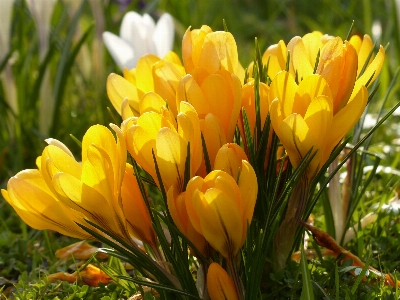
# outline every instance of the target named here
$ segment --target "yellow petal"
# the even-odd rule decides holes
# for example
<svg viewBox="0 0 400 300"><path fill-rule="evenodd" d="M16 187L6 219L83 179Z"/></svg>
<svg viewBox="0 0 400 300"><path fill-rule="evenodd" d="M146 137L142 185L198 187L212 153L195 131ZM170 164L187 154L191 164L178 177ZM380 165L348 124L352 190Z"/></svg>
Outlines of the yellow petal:
<svg viewBox="0 0 400 300"><path fill-rule="evenodd" d="M315 31L311 33L308 33L302 37L302 39L305 49L306 54L311 66L314 68L314 67L316 63L316 59L318 55L318 53L322 47L323 46L321 41L322 33L317 31Z"/></svg>
<svg viewBox="0 0 400 300"><path fill-rule="evenodd" d="M305 46L303 40L299 37L295 37L287 44L287 50L290 51L290 71L293 76L297 73L298 80L300 81L313 73L314 69L314 65L312 65L308 57Z"/></svg>
<svg viewBox="0 0 400 300"><path fill-rule="evenodd" d="M139 74L136 78L137 87L141 92L146 93L152 91L154 91L154 83L152 71L153 69L153 65L161 59L155 55L151 54L147 54L147 55L142 56L138 61L136 69L136 74Z"/></svg>
<svg viewBox="0 0 400 300"><path fill-rule="evenodd" d="M285 70L286 65L287 53L286 55L287 50L286 46L283 40L280 40L278 44L273 45L269 46L265 52L264 53L262 59L262 61L264 65L268 65L268 75L272 80L276 75L276 74L283 70Z"/></svg>
<svg viewBox="0 0 400 300"><path fill-rule="evenodd" d="M304 117L304 121L305 121L311 134L315 141L316 148L320 148L322 149L325 142L329 137L329 129L334 131L334 127L332 127L332 119L333 117L332 112L332 108L331 99L325 96L318 96L312 100L310 104Z"/></svg>
<svg viewBox="0 0 400 300"><path fill-rule="evenodd" d="M185 69L181 66L165 60L161 60L153 65L154 91L159 94L162 98L166 100L170 109L175 116L177 115L176 95L176 91L180 80L185 74Z"/></svg>
<svg viewBox="0 0 400 300"><path fill-rule="evenodd" d="M169 51L164 57L163 59L170 62L180 66L182 66L182 63L179 57L175 52L171 51Z"/></svg>
<svg viewBox="0 0 400 300"><path fill-rule="evenodd" d="M129 107L129 102L128 98L124 98L121 105L121 116L123 120L125 120L129 118L134 116L134 114L130 106Z"/></svg>
<svg viewBox="0 0 400 300"><path fill-rule="evenodd" d="M176 184L179 192L184 190L184 181L185 163L187 155L187 142L183 138L179 136L177 132L168 128L162 128L158 133L156 141L157 161L160 171L164 186L167 191L171 186Z"/></svg>
<svg viewBox="0 0 400 300"><path fill-rule="evenodd" d="M358 66L357 75L358 77L370 53L373 48L373 42L369 35L364 35L363 39L358 52ZM373 59L373 54L370 59L367 63L367 67L370 64Z"/></svg>
<svg viewBox="0 0 400 300"><path fill-rule="evenodd" d="M186 199L186 192L178 194L177 189L173 186L168 190L167 197L168 208L174 221L178 228L194 245L200 253L207 257L208 255L206 242L203 236L194 228L192 223L188 216L188 213L186 207L187 204Z"/></svg>
<svg viewBox="0 0 400 300"><path fill-rule="evenodd" d="M205 36L204 42L198 66L199 66L207 70L208 72L213 73L218 70L226 70L232 74L236 74L238 67L238 57L237 46L234 38L232 34L228 32L223 31L219 31L210 33Z"/></svg>
<svg viewBox="0 0 400 300"><path fill-rule="evenodd" d="M286 150L293 166L295 168L299 165L301 161L311 149L312 151L311 156L315 151L316 153L314 157L308 167L309 178L312 178L316 174L320 167L320 163L321 149L319 149L309 129L307 124L304 120L303 117L297 114L293 114L282 121L280 128L280 135L278 136Z"/></svg>
<svg viewBox="0 0 400 300"><path fill-rule="evenodd" d="M255 172L250 163L246 160L242 160L242 164L241 171L238 183L238 186L240 191L242 203L243 227L243 236L242 243L244 243L247 233L247 226L250 225L253 215L254 209L256 202L258 191L258 187L257 178Z"/></svg>
<svg viewBox="0 0 400 300"><path fill-rule="evenodd" d="M368 92L365 86L361 86L357 94L350 99L346 106L335 115L332 121L332 128L335 129L331 131L329 135L329 144L327 141L326 150L324 150L324 155L328 157L332 150L340 141L346 134L357 123L361 116L365 108L366 104L368 100Z"/></svg>
<svg viewBox="0 0 400 300"><path fill-rule="evenodd" d="M196 110L200 118L204 118L207 113L210 112L210 105L208 101L206 101L205 97L200 87L196 81L192 76L193 75L188 74L181 79L178 86L176 97L176 103L183 101L190 103Z"/></svg>
<svg viewBox="0 0 400 300"><path fill-rule="evenodd" d="M25 170L10 179L7 186L7 191L2 190L2 194L4 198L16 211L21 218L30 226L38 230L48 229L57 231L65 235L80 238L91 238L91 236L78 227L75 222L82 222L82 215L70 210L60 203L47 186L43 178L38 170Z"/></svg>
<svg viewBox="0 0 400 300"><path fill-rule="evenodd" d="M232 176L237 181L240 170L242 166L242 160L248 160L248 159L244 151L240 146L235 143L227 143L220 148L217 153L214 165L214 170L220 170L224 171Z"/></svg>
<svg viewBox="0 0 400 300"><path fill-rule="evenodd" d="M290 115L293 111L295 94L298 88L298 87L292 75L286 71L282 71L276 75L271 84L270 87L268 98L271 104L274 99L278 98L281 104L283 116L285 118Z"/></svg>
<svg viewBox="0 0 400 300"><path fill-rule="evenodd" d="M213 262L209 266L207 274L207 287L211 300L237 300L239 299L237 295L236 289L233 280L229 276L225 270L217 263Z"/></svg>
<svg viewBox="0 0 400 300"><path fill-rule="evenodd" d="M371 63L366 69L362 76L357 79L355 88L354 89L353 93L358 92L358 88L362 85L366 85L369 80L369 85L370 85L374 82L381 71L385 57L385 51L384 49L381 45L380 48L377 54L374 59ZM372 76L372 80L370 80L371 78Z"/></svg>
<svg viewBox="0 0 400 300"><path fill-rule="evenodd" d="M243 223L241 213L238 207L232 203L232 199L230 198L224 193L214 188L210 188L204 193L196 190L193 196L194 205L196 210L197 210L203 235L213 248L220 252L222 256L228 259L233 259L241 247Z"/></svg>
<svg viewBox="0 0 400 300"><path fill-rule="evenodd" d="M107 94L111 102L118 113L121 114L121 108L123 99L128 98L129 104L131 107L134 115L139 115L139 99L141 94L134 85L124 78L116 74L113 73L108 76L107 81Z"/></svg>
<svg viewBox="0 0 400 300"><path fill-rule="evenodd" d="M141 98L139 108L140 106L140 114L142 115L147 112L156 112L160 114L162 113L162 107L166 107L166 103L164 99L158 94L154 92L148 92Z"/></svg>
<svg viewBox="0 0 400 300"><path fill-rule="evenodd" d="M208 154L210 159L211 167L213 168L216 155L221 146L227 143L225 132L219 120L215 115L211 114L207 114L204 120L201 120L200 124L206 145Z"/></svg>
<svg viewBox="0 0 400 300"><path fill-rule="evenodd" d="M202 51L202 46L204 42L205 37L207 34L212 32L211 28L205 25L198 29L191 31L189 27L186 31L183 37L182 44L182 55L185 68L187 73L191 73L194 68L199 66L199 62Z"/></svg>
<svg viewBox="0 0 400 300"><path fill-rule="evenodd" d="M322 76L316 75L312 75L307 77L300 83L296 92L292 110L293 113L297 113L304 116L312 100L316 97L322 95L326 96L330 99L332 99L332 95L329 86L327 82ZM332 106L332 102L330 105Z"/></svg>
<svg viewBox="0 0 400 300"><path fill-rule="evenodd" d="M192 178L199 168L202 161L203 153L202 143L201 139L200 122L198 117L196 111L193 106L186 102L180 102L180 112L177 117L178 127L178 134L186 141L190 143L190 155L191 167L190 175Z"/></svg>

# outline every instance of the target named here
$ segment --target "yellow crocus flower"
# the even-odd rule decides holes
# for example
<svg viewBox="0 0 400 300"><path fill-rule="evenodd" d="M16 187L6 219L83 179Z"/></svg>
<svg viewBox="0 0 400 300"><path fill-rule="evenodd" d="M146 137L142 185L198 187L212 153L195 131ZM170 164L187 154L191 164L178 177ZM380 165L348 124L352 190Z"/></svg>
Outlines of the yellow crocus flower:
<svg viewBox="0 0 400 300"><path fill-rule="evenodd" d="M40 230L48 229L53 230L65 235L81 239L93 239L93 237L79 227L75 222L81 223L84 215L65 206L58 198L48 186L42 174L39 170L30 169L22 171L17 174L8 181L7 190L2 189L1 192L5 200L10 204L25 223L34 228Z"/></svg>
<svg viewBox="0 0 400 300"><path fill-rule="evenodd" d="M238 182L229 174L220 170L215 170L210 173L204 178L197 176L192 178L187 185L186 196L186 207L188 215L195 229L202 234L214 249L221 253L221 255L230 260L234 258L245 241L247 230L247 224L251 223L257 192L257 179L253 169L247 161L242 160L242 168Z"/></svg>
<svg viewBox="0 0 400 300"><path fill-rule="evenodd" d="M211 300L239 300L234 282L229 276L227 272L217 263L213 262L209 266L207 274L207 287L209 295Z"/></svg>
<svg viewBox="0 0 400 300"><path fill-rule="evenodd" d="M124 69L124 77L113 73L108 76L107 83L107 93L110 100L114 107L124 120L132 116L139 116L139 107L140 99L148 92L156 92L166 100L169 107L175 116L177 115L177 109L175 99L176 91L179 81L186 73L178 56L174 52L170 52L162 59L152 54L148 54L140 58L135 69L130 70Z"/></svg>
<svg viewBox="0 0 400 300"><path fill-rule="evenodd" d="M233 138L241 106L241 84L239 78L225 70L221 70L212 74L208 73L205 69L197 68L194 72L183 77L179 83L176 97L178 103L181 101L185 101L191 104L196 110L200 120L201 131L203 133L211 163L211 167L213 167L215 156L221 146L228 142L233 142Z"/></svg>
<svg viewBox="0 0 400 300"><path fill-rule="evenodd" d="M122 132L116 125L111 125L117 135L117 141L109 129L100 125L96 125L89 128L82 141L82 163L78 163L67 151L53 143L45 148L38 162L43 177L50 189L56 194L58 198L69 210L79 212L82 216L79 223L87 225L83 218L91 221L128 242L133 243L131 235L155 248L156 244L155 235L151 226L151 220L133 173L132 167L126 164L126 147Z"/></svg>
<svg viewBox="0 0 400 300"><path fill-rule="evenodd" d="M335 114L346 105L350 97L357 93L361 86L370 85L377 77L380 73L385 57L385 52L382 45L375 57L369 64L362 75L358 77L372 46L367 42L368 38L366 38L365 46L361 52L356 50L354 46L348 41L343 42L339 36L328 41L321 50L321 54L316 74L319 74L327 80L331 90L333 98L333 110Z"/></svg>
<svg viewBox="0 0 400 300"><path fill-rule="evenodd" d="M167 199L168 209L175 224L181 233L183 233L194 245L201 254L206 257L209 257L210 253L210 247L203 235L200 234L194 227L188 215L186 205L187 205L186 196L186 192L180 193L179 192L176 186L172 186L168 191L167 195Z"/></svg>
<svg viewBox="0 0 400 300"><path fill-rule="evenodd" d="M298 85L291 74L283 70L276 76L271 84L269 94L271 123L277 135L288 153L291 162L294 168L298 166L304 156L312 149L316 153L308 168L308 178L312 179L329 157L331 152L349 130L353 127L360 117L365 107L368 97L367 89L363 86L359 89L358 93L354 94L347 103L338 113L334 114L332 95L328 82L320 75L312 75L305 78Z"/></svg>
<svg viewBox="0 0 400 300"><path fill-rule="evenodd" d="M147 171L156 181L157 179L152 152L154 152L166 192L172 185L178 184L178 191L183 191L185 165L188 143L190 143L190 173L192 177L199 167L202 159L202 147L200 133L200 126L197 114L193 106L186 102L179 103L179 111L176 122L169 110L165 107L166 103L159 95L149 92L141 99L141 113L140 117L135 117L125 120L122 127L126 137L127 146L130 153L143 169Z"/></svg>
<svg viewBox="0 0 400 300"><path fill-rule="evenodd" d="M244 71L238 60L238 54L236 42L232 34L224 31L219 31L213 32L209 26L204 25L199 29L190 30L190 26L186 31L183 37L182 44L182 54L184 66L188 74L192 74L194 69L199 67L204 69L209 73L214 73L220 70L225 70L232 74L237 75L243 82L244 75Z"/></svg>

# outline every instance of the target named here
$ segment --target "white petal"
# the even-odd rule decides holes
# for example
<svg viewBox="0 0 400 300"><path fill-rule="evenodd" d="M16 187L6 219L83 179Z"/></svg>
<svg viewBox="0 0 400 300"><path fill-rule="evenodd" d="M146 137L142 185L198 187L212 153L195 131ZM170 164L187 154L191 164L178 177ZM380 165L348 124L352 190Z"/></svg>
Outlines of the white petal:
<svg viewBox="0 0 400 300"><path fill-rule="evenodd" d="M162 15L157 24L154 32L153 39L156 48L156 52L159 57L164 57L168 52L172 50L173 46L174 36L174 24L173 19L171 15L167 13Z"/></svg>
<svg viewBox="0 0 400 300"><path fill-rule="evenodd" d="M148 14L144 14L143 17L143 25L141 35L142 33L142 37L146 44L146 53L144 54L153 53L151 54L156 54L156 50L153 44L152 39L156 26L155 22L154 21Z"/></svg>
<svg viewBox="0 0 400 300"><path fill-rule="evenodd" d="M123 19L121 24L120 31L120 37L126 41L133 45L132 34L132 28L136 27L138 23L139 24L142 23L142 16L137 13L133 11L131 11L126 14Z"/></svg>
<svg viewBox="0 0 400 300"><path fill-rule="evenodd" d="M113 59L122 71L124 67L131 69L135 67L137 62L137 58L135 56L134 51L130 44L125 41L119 37L109 32L103 32L103 39L104 43Z"/></svg>

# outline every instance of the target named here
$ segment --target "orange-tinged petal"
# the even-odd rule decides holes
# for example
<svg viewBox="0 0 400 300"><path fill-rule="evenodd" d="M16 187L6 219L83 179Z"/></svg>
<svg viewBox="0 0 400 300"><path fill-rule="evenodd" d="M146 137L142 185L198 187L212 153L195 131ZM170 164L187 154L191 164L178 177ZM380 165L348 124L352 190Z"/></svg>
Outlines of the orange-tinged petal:
<svg viewBox="0 0 400 300"><path fill-rule="evenodd" d="M356 70L357 68L357 54L354 48L349 42L345 41L345 44L343 56L343 60L339 78L340 80L335 79L339 82L339 88L338 88L336 96L334 96L334 111L333 109L334 114L345 106L353 90L357 74Z"/></svg>
<svg viewBox="0 0 400 300"><path fill-rule="evenodd" d="M213 262L209 266L207 274L207 287L211 300L237 300L239 299L237 295L236 288L233 281L229 276L225 270L217 263Z"/></svg>
<svg viewBox="0 0 400 300"><path fill-rule="evenodd" d="M238 178L238 176L241 171L242 164L242 160L248 160L248 159L244 151L238 144L234 143L227 143L218 150L214 164L214 170L220 170L224 171L232 176L236 181Z"/></svg>
<svg viewBox="0 0 400 300"><path fill-rule="evenodd" d="M193 75L188 74L181 79L178 86L176 97L176 103L183 101L190 103L196 110L200 118L204 118L207 113L210 112L210 105L208 101L206 101L205 97L200 87L196 81L192 76Z"/></svg>
<svg viewBox="0 0 400 300"><path fill-rule="evenodd" d="M136 176L134 174L132 165L127 164L125 170L124 177L121 188L121 194L123 210L127 220L128 228L129 232L138 239L152 246L156 246L156 238L151 219L148 209L140 191Z"/></svg>
<svg viewBox="0 0 400 300"><path fill-rule="evenodd" d="M205 36L201 54L200 59L198 65L207 70L208 72L213 73L218 70L226 70L232 74L236 74L238 67L238 57L237 46L235 40L233 36L230 32L220 31L210 33Z"/></svg>
<svg viewBox="0 0 400 300"><path fill-rule="evenodd" d="M222 126L227 137L228 132L230 125L230 113L227 113L227 109L231 109L233 106L233 95L231 90L227 82L220 74L214 74L207 77L204 81L201 87L207 101L211 107L211 112L219 119Z"/></svg>
<svg viewBox="0 0 400 300"><path fill-rule="evenodd" d="M188 213L186 208L187 204L186 196L186 192L179 194L176 188L173 186L168 190L167 197L168 208L173 219L178 228L194 245L200 253L207 257L208 256L207 249L207 245L206 241L202 235L195 229L191 221L188 216Z"/></svg>
<svg viewBox="0 0 400 300"><path fill-rule="evenodd" d="M203 178L199 176L194 176L196 177L191 178L188 183L186 189L185 196L186 208L188 216L192 224L196 231L200 233L202 232L201 230L200 221L193 203L193 195L196 190L204 191L208 188L205 185L204 180Z"/></svg>
<svg viewBox="0 0 400 300"><path fill-rule="evenodd" d="M157 162L159 167L164 186L167 191L171 186L176 184L179 191L183 191L184 187L184 181L185 163L187 155L187 142L175 131L169 128L162 128L159 132L156 139Z"/></svg>
<svg viewBox="0 0 400 300"><path fill-rule="evenodd" d="M183 37L182 44L182 52L183 62L187 73L191 73L192 69L198 66L202 49L202 46L204 42L205 37L207 34L212 32L211 28L205 25L198 29L191 31L189 27L186 31Z"/></svg>
<svg viewBox="0 0 400 300"><path fill-rule="evenodd" d="M76 259L84 260L88 260L91 256L97 252L96 257L97 258L104 259L109 258L107 254L103 252L98 252L99 250L100 249L89 244L85 241L79 241L81 242L74 243L66 247L60 248L62 249L57 249L55 253L55 256L60 259L69 259L72 257Z"/></svg>
<svg viewBox="0 0 400 300"><path fill-rule="evenodd" d="M146 54L148 55L145 55L139 59L137 64L136 71L137 76L136 79L137 89L138 89L144 93L151 92L149 91L154 91L153 69L153 65L161 59L155 55L151 54Z"/></svg>
<svg viewBox="0 0 400 300"><path fill-rule="evenodd" d="M211 114L207 114L204 120L200 121L201 130L203 134L207 149L208 154L210 159L211 167L213 168L216 155L219 149L223 145L227 143L226 135L224 130L219 120L215 115Z"/></svg>
<svg viewBox="0 0 400 300"><path fill-rule="evenodd" d="M232 205L232 199L226 194L215 188L210 188L204 193L196 190L193 196L194 206L198 213L202 232L203 235L213 248L220 252L222 256L228 259L232 259L237 253L241 247L243 223L241 213L239 209L236 205Z"/></svg>
<svg viewBox="0 0 400 300"><path fill-rule="evenodd" d="M100 269L90 264L84 269L84 270L70 274L64 272L60 272L53 274L48 275L48 281L53 282L59 280L66 281L72 283L76 282L80 282L89 286L97 287L99 283L106 285L110 283L112 279Z"/></svg>
<svg viewBox="0 0 400 300"><path fill-rule="evenodd" d="M107 77L107 94L111 102L118 113L121 114L121 108L123 99L128 98L128 101L134 115L139 115L139 99L141 94L134 85L124 78L119 75L112 73Z"/></svg>
<svg viewBox="0 0 400 300"><path fill-rule="evenodd" d="M270 106L274 99L278 98L281 104L283 116L285 118L291 114L293 110L295 94L298 88L298 87L292 75L289 72L283 71L276 75L271 84L269 92L268 99L270 102Z"/></svg>
<svg viewBox="0 0 400 300"><path fill-rule="evenodd" d="M254 170L250 163L246 160L242 160L242 164L240 176L238 182L238 186L240 191L242 203L243 227L243 238L242 242L243 244L246 237L247 231L247 225L250 225L252 219L258 192L258 187L257 178Z"/></svg>

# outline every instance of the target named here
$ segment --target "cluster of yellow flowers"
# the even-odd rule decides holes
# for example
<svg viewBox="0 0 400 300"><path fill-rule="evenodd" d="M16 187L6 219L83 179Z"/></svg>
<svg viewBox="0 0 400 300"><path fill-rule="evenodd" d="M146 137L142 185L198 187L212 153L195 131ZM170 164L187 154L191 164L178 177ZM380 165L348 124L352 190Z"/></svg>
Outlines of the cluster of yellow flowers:
<svg viewBox="0 0 400 300"><path fill-rule="evenodd" d="M143 198L132 166L127 161L127 153L166 191L168 209L177 227L208 260L213 251L218 251L230 266L246 240L247 226L251 223L258 192L258 186L256 174L244 150L233 139L238 125L244 149L247 147L244 131L243 108L246 113L251 132L254 132L256 120L255 79L251 78L253 66L248 67L250 77L244 82L245 72L239 62L236 42L230 32L214 32L206 25L200 29L187 30L183 38L182 48L183 64L177 55L171 51L163 59L151 54L140 57L136 69L125 69L122 76L111 74L107 82L107 92L111 102L123 119L121 126L110 124L117 138L106 127L99 125L92 126L83 137L81 162L77 161L65 145L54 139L47 140L48 145L37 160L38 169L22 171L9 180L7 190L2 190L2 194L26 223L35 228L55 230L63 234L83 239L93 238L75 223L86 224L83 219L87 219L136 247L135 238L148 245L155 253L159 252L157 237L153 228L147 199ZM295 37L287 45L282 41L268 48L262 58L271 81L258 83L262 127L269 113L273 130L277 135L290 159L292 165L295 169L311 149L315 154L306 171L307 180L312 180L329 157L333 149L360 118L368 100L367 88L379 75L385 55L382 45L376 55L372 55L373 44L368 35L362 39L355 36L348 41L314 32L301 37ZM219 264L215 262L209 266L207 277L220 280L208 280L208 291L212 299L242 299L240 288ZM209 161L204 157L207 152Z"/></svg>

